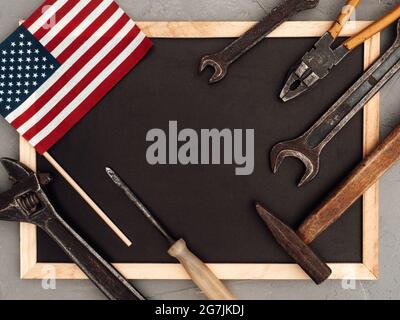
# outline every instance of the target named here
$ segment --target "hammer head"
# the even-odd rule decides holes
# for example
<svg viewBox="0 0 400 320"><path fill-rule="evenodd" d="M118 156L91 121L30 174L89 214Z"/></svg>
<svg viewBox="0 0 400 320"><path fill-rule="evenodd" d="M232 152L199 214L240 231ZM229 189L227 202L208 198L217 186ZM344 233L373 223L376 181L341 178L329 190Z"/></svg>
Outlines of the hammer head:
<svg viewBox="0 0 400 320"><path fill-rule="evenodd" d="M330 275L332 271L313 251L309 246L307 246L293 230L266 210L258 201L255 205L258 213L269 229L278 243L302 268L316 284L319 284L326 280Z"/></svg>

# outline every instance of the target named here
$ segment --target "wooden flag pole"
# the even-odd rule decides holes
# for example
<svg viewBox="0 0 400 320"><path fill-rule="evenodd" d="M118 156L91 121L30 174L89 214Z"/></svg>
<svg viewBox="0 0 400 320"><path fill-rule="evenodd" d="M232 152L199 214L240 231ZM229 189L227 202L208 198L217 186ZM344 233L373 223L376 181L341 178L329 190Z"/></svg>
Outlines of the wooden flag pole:
<svg viewBox="0 0 400 320"><path fill-rule="evenodd" d="M50 154L46 152L43 155L47 160L71 186L85 201L112 230L128 247L132 245L132 243L127 237L112 221L104 212L77 183L63 168Z"/></svg>
<svg viewBox="0 0 400 320"><path fill-rule="evenodd" d="M127 237L112 221L104 212L76 182L59 164L50 154L46 152L43 155L49 162L70 185L85 201L98 215L111 229L129 248L132 244L132 243ZM19 26L25 21L20 19L19 22ZM24 143L29 143L21 137L21 140L24 140Z"/></svg>

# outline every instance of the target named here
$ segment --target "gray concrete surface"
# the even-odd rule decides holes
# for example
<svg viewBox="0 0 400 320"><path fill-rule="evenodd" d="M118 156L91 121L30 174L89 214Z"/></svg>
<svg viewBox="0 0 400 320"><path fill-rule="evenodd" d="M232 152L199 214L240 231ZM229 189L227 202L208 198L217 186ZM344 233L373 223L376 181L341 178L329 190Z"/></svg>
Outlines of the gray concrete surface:
<svg viewBox="0 0 400 320"><path fill-rule="evenodd" d="M399 267L400 263L400 236L398 231L400 227L400 165L396 165L382 180L380 191L381 201L380 246L381 276L379 281L371 282L356 282L354 289L344 290L341 281L329 281L318 287L307 281L231 281L226 283L238 297L245 299L400 299L399 281L400 277ZM257 20L261 18L266 10L270 9L279 1L273 0L116 0L135 20ZM87 281L57 281L55 290L43 290L40 281L23 281L19 279L19 229L17 224L0 222L0 299L103 299L102 295ZM150 299L203 299L203 297L190 281L136 281L135 283ZM10 32L14 31L17 19L27 17L40 4L42 0L0 0L0 39L4 39ZM400 84L398 75L383 91L381 112L382 136L386 135L392 128L400 122L400 111L399 106L400 90L395 90ZM301 14L295 19L306 20L334 20L345 0L321 0L318 8L311 12ZM357 19L362 20L376 19L399 2L399 0L364 0L357 12ZM0 156L18 157L17 145L18 137L14 131L5 121L0 119ZM0 192L7 187L3 172L0 172ZM388 35L383 34L383 43L390 41Z"/></svg>

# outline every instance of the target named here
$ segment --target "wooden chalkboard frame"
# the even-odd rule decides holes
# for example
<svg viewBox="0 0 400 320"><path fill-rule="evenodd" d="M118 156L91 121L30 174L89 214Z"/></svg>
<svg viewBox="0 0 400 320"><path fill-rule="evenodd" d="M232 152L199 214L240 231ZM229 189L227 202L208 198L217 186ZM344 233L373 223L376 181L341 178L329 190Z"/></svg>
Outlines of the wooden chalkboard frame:
<svg viewBox="0 0 400 320"><path fill-rule="evenodd" d="M335 263L330 265L333 271L331 279L377 280L379 274L378 255L378 229L379 219L378 196L378 183L367 191L363 197L363 232L362 263ZM150 37L159 38L210 38L237 37L256 22L138 22L139 27ZM50 264L37 262L37 239L36 226L20 223L20 275L22 279L42 279L50 276L59 279L84 279L85 276L76 265L69 263ZM309 278L297 264L210 264L209 266L220 279L253 279L276 280L303 280ZM188 279L188 275L179 264L133 264L121 263L114 265L123 275L130 279ZM268 37L319 37L331 26L331 22L295 22L285 22ZM379 96L377 95L364 110L364 140L363 145L364 155L368 154L376 145L379 139ZM364 52L364 67L367 68L380 54L380 34L366 41ZM36 154L34 150L26 141L21 138L20 145L20 160L31 168L35 170L36 166ZM372 23L367 21L348 22L341 35L350 37Z"/></svg>

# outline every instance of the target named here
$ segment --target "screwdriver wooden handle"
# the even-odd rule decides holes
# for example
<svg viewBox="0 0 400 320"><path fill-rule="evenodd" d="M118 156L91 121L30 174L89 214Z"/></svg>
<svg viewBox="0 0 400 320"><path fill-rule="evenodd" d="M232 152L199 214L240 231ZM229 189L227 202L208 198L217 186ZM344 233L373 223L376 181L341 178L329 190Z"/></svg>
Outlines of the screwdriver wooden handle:
<svg viewBox="0 0 400 320"><path fill-rule="evenodd" d="M335 40L338 37L344 26L349 20L351 16L360 2L362 0L348 0L346 5L342 8L341 14L340 14L331 28L328 32L329 32Z"/></svg>
<svg viewBox="0 0 400 320"><path fill-rule="evenodd" d="M205 264L189 250L184 239L179 239L168 251L169 255L177 259L182 265L190 276L193 281L203 292L210 300L236 300L235 296L226 288L223 284Z"/></svg>
<svg viewBox="0 0 400 320"><path fill-rule="evenodd" d="M332 224L339 219L348 208L367 190L389 169L400 159L400 124L370 155L365 158L365 159L338 187L304 222L299 228L297 232L300 237L306 244L310 243Z"/></svg>
<svg viewBox="0 0 400 320"><path fill-rule="evenodd" d="M355 36L345 41L343 44L347 49L352 50L360 45L377 33L381 31L400 18L400 5L395 8L383 18L377 21L365 29Z"/></svg>

